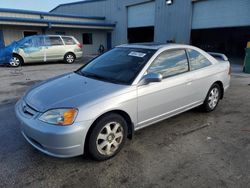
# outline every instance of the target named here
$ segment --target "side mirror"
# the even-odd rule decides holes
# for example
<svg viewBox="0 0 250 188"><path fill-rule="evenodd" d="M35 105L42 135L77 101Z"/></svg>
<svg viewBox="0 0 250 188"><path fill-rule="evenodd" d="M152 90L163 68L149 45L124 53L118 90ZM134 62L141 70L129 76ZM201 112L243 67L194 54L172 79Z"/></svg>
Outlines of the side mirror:
<svg viewBox="0 0 250 188"><path fill-rule="evenodd" d="M146 85L153 82L161 82L163 78L161 74L157 73L149 73L145 75L144 75L140 82L140 85Z"/></svg>
<svg viewBox="0 0 250 188"><path fill-rule="evenodd" d="M24 44L19 47L22 48L26 48L30 46L30 44L28 43L24 43Z"/></svg>

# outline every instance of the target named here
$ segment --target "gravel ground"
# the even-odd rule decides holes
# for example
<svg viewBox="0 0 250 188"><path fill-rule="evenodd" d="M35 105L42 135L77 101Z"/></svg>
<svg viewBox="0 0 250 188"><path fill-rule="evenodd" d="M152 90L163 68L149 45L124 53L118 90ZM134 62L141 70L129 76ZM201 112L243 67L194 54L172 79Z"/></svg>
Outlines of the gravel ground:
<svg viewBox="0 0 250 188"><path fill-rule="evenodd" d="M27 143L20 133L19 124L14 113L14 103L31 85L42 80L67 72L74 70L81 66L87 59L72 65L54 63L45 65L43 64L26 66L16 69L0 67L0 139L0 187L84 187L88 188L95 187L186 187L243 187L250 187L250 76L240 73L240 66L233 66L234 71L230 88L216 110L211 113L202 113L197 110L192 110L136 132L133 140L127 142L123 150L113 159L103 162L97 162L90 160L87 156L83 156L67 159L60 159L47 156L36 150Z"/></svg>

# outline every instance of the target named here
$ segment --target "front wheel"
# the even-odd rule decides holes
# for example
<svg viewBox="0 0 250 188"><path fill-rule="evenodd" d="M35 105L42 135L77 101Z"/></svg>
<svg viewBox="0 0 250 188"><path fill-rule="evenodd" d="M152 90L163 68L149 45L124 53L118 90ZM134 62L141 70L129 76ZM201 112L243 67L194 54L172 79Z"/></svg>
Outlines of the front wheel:
<svg viewBox="0 0 250 188"><path fill-rule="evenodd" d="M74 54L72 53L67 53L64 57L64 62L68 64L73 64L75 62L76 58Z"/></svg>
<svg viewBox="0 0 250 188"><path fill-rule="evenodd" d="M13 67L19 67L23 62L22 58L21 57L17 55L13 55L9 62L10 66Z"/></svg>
<svg viewBox="0 0 250 188"><path fill-rule="evenodd" d="M204 102L202 106L202 109L206 112L210 112L214 110L217 106L221 97L221 89L219 85L215 83L210 89Z"/></svg>
<svg viewBox="0 0 250 188"><path fill-rule="evenodd" d="M96 160L101 161L106 160L114 156L120 151L124 144L126 140L127 136L127 124L123 117L117 114L108 114L100 119L95 125L90 135L89 140L88 149L91 156Z"/></svg>

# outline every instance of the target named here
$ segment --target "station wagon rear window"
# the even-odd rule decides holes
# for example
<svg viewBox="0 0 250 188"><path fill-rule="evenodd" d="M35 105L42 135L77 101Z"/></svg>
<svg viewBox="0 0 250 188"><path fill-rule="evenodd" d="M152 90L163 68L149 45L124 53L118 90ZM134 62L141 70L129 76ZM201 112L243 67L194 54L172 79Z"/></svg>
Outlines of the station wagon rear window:
<svg viewBox="0 0 250 188"><path fill-rule="evenodd" d="M75 45L76 43L73 38L69 37L62 37L62 38L64 41L65 45Z"/></svg>

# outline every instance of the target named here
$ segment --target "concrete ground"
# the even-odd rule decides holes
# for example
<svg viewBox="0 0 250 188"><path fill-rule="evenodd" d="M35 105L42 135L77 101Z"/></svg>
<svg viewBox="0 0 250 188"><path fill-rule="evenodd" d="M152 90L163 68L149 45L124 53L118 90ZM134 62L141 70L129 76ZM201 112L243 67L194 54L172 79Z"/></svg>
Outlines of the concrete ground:
<svg viewBox="0 0 250 188"><path fill-rule="evenodd" d="M25 66L17 69L0 67L0 183L0 187L84 187L88 188L95 187L197 187L243 187L250 187L250 80L250 75L240 73L241 67L237 65L233 66L233 72L231 87L215 111L211 113L202 113L196 110L189 111L136 132L133 140L127 142L123 150L113 159L103 162L96 162L82 156L68 159L60 159L46 156L29 145L20 134L19 125L14 113L14 104L18 98L24 94L25 90L36 82L76 69L82 65L81 63L70 65L53 63L55 64Z"/></svg>

